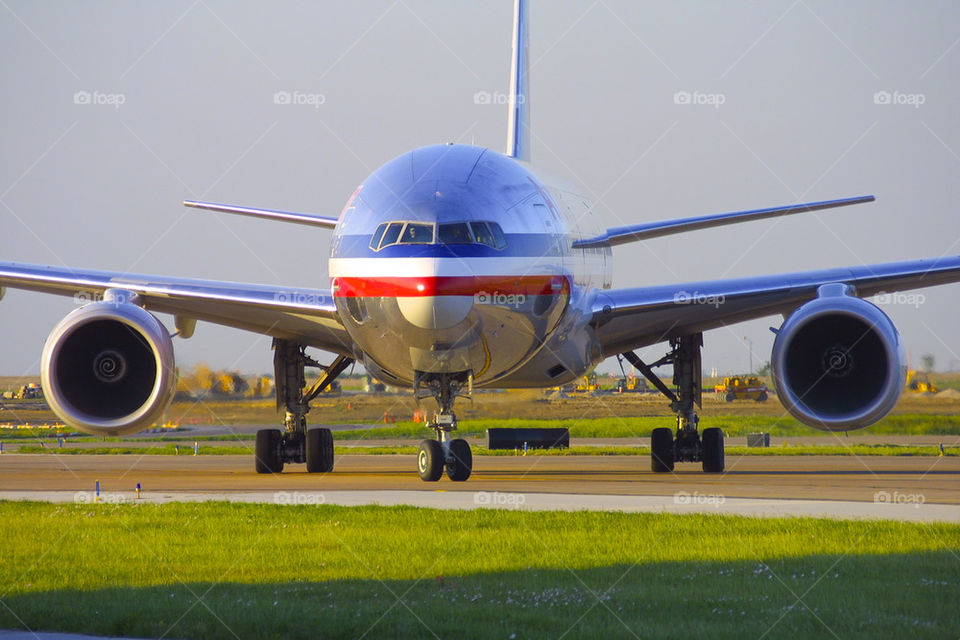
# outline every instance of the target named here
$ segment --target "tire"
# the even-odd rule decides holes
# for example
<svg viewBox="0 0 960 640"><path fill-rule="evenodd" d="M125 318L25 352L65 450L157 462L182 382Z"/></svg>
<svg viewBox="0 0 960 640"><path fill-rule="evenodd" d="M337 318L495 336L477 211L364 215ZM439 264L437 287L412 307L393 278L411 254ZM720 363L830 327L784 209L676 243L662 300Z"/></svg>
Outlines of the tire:
<svg viewBox="0 0 960 640"><path fill-rule="evenodd" d="M447 475L451 481L460 482L466 481L470 476L472 472L472 454L470 446L468 442L462 439L455 439L450 442L450 452L452 460L446 466L446 471Z"/></svg>
<svg viewBox="0 0 960 640"><path fill-rule="evenodd" d="M262 474L282 472L284 464L280 457L280 443L282 439L282 432L278 429L263 429L257 431L255 447L255 468L256 472Z"/></svg>
<svg viewBox="0 0 960 640"><path fill-rule="evenodd" d="M736 394L732 392L728 392L725 398L727 402L733 402L736 398Z"/></svg>
<svg viewBox="0 0 960 640"><path fill-rule="evenodd" d="M757 402L765 402L768 398L768 393L765 391L761 391L757 398Z"/></svg>
<svg viewBox="0 0 960 640"><path fill-rule="evenodd" d="M324 428L314 428L306 431L306 464L308 473L327 473L332 471L334 466L333 438L330 429Z"/></svg>
<svg viewBox="0 0 960 640"><path fill-rule="evenodd" d="M724 436L721 428L708 428L703 430L701 437L702 467L704 472L713 473L720 473L724 471L725 464L724 445Z"/></svg>
<svg viewBox="0 0 960 640"><path fill-rule="evenodd" d="M437 482L443 474L444 468L444 458L441 444L435 440L423 440L420 445L418 456L418 470L421 480L428 482Z"/></svg>
<svg viewBox="0 0 960 640"><path fill-rule="evenodd" d="M674 440L672 428L655 428L651 435L651 465L652 471L657 473L672 472L674 469Z"/></svg>

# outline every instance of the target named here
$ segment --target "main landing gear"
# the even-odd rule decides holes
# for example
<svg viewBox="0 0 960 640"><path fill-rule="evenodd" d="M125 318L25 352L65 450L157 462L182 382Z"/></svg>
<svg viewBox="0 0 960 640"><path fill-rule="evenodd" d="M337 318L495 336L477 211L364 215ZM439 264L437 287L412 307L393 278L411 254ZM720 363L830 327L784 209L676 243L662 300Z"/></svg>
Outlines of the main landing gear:
<svg viewBox="0 0 960 640"><path fill-rule="evenodd" d="M418 473L422 480L428 482L438 481L445 471L450 480L457 482L467 481L472 472L472 453L468 442L460 438L452 438L452 434L457 428L457 421L452 409L455 398L466 390L468 396L472 385L472 377L468 372L458 374L419 374L415 384L415 392L418 399L427 395L421 395L422 389L435 398L439 407L439 411L427 426L433 429L437 435L436 440L428 439L421 442L417 458Z"/></svg>
<svg viewBox="0 0 960 640"><path fill-rule="evenodd" d="M633 352L623 353L624 357L637 369L664 395L671 401L670 407L676 414L677 427L675 432L669 428L654 428L651 437L651 465L654 472L673 472L675 462L701 462L704 472L718 473L724 471L724 435L720 428L706 428L701 434L698 430L699 418L694 407L702 407L701 364L702 333L681 336L670 340L670 352L652 365L647 365ZM673 382L677 389L676 394L653 372L653 368L672 363L674 371Z"/></svg>
<svg viewBox="0 0 960 640"><path fill-rule="evenodd" d="M318 395L341 373L354 362L346 356L338 356L331 365L325 367L306 355L304 346L292 341L275 339L273 343L277 409L285 408L284 429L263 429L256 432L255 467L257 473L280 473L286 463L306 463L308 473L324 473L332 471L334 464L333 438L330 430L326 428L307 429L306 416L310 409L308 404ZM310 388L306 390L305 371L306 366L320 368L322 372L318 379Z"/></svg>

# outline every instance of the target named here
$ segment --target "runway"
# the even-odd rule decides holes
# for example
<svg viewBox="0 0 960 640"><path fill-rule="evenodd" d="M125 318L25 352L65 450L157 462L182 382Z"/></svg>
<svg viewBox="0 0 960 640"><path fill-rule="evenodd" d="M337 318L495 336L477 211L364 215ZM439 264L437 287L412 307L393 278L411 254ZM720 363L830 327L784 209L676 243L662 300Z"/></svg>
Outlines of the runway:
<svg viewBox="0 0 960 640"><path fill-rule="evenodd" d="M139 482L143 501L227 499L285 504L411 504L444 508L602 509L606 510L735 513L754 515L815 515L829 517L863 517L960 522L960 457L729 456L725 474L703 474L695 464L678 464L674 474L652 474L646 456L543 456L475 457L473 478L462 484L444 479L428 486L416 476L414 455L340 455L331 474L307 474L303 465L288 465L285 473L271 476L255 474L250 456L204 456L7 454L0 457L0 499L91 500L97 480L106 501L136 500L134 490Z"/></svg>

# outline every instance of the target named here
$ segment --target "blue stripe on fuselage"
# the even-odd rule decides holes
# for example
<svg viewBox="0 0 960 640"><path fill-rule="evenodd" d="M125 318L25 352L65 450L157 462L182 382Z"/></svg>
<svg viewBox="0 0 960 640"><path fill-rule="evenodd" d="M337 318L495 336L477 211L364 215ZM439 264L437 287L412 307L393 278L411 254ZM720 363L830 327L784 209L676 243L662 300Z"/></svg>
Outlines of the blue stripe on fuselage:
<svg viewBox="0 0 960 640"><path fill-rule="evenodd" d="M372 235L349 235L341 236L332 253L333 258L404 257L431 258L459 257L463 258L482 257L542 257L559 255L558 245L553 236L546 234L506 234L507 246L501 251L482 244L397 244L386 247L375 253L369 246Z"/></svg>

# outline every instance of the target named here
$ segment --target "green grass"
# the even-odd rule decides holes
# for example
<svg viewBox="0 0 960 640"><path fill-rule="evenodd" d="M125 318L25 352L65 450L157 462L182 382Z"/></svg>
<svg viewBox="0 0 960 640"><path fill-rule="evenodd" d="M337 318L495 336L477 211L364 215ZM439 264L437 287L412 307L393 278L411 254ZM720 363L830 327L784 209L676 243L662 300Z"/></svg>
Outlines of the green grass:
<svg viewBox="0 0 960 640"><path fill-rule="evenodd" d="M727 455L772 456L804 456L819 455L844 456L940 456L940 449L936 446L863 445L777 445L766 448L752 448L741 446L726 446ZM16 452L27 454L90 455L193 455L193 445L184 443L178 453L174 445L139 447L124 446L114 447L87 447L67 446L63 448L53 446L21 445ZM529 450L528 455L566 456L583 455L606 456L635 455L649 455L650 449L648 445L634 446L573 446L567 449ZM336 455L416 455L419 447L413 444L396 446L335 446ZM248 455L254 452L252 444L248 446L200 446L200 455ZM474 444L472 448L474 455L487 456L515 456L523 452L511 450L492 450ZM949 445L944 447L944 456L960 456L960 445Z"/></svg>
<svg viewBox="0 0 960 640"><path fill-rule="evenodd" d="M462 420L459 425L460 435L484 435L487 429L496 427L507 428L568 428L571 436L579 438L648 437L654 428L673 425L672 418L660 416L643 417L531 420L514 419L500 420ZM806 426L791 417L753 416L717 416L702 418L701 426L722 427L727 436L744 436L751 433L766 432L776 437L794 436L829 435ZM899 414L888 416L869 428L855 432L859 435L960 435L960 415L920 414ZM406 437L422 437L431 432L422 425L411 422L401 422L394 425L369 429L336 431L338 439L372 439Z"/></svg>
<svg viewBox="0 0 960 640"><path fill-rule="evenodd" d="M0 628L73 631L95 634L183 638L301 638L400 637L515 638L706 637L716 638L801 637L942 638L960 635L957 605L960 592L959 526L801 519L751 519L730 516L499 511L441 511L413 508L247 505L217 503L150 505L56 505L33 503L0 503L0 534L6 550L0 568Z"/></svg>
<svg viewBox="0 0 960 640"><path fill-rule="evenodd" d="M672 418L665 416L645 416L641 417L564 419L468 419L460 422L459 434L463 436L484 436L488 428L528 428L533 427L568 428L572 437L583 438L647 438L653 428L673 425ZM750 433L766 432L775 437L822 435L829 438L829 433L818 431L800 423L791 417L755 416L707 416L702 419L702 426L722 427L728 437L744 436ZM876 424L855 433L863 435L960 435L960 415L946 414L897 414L888 416ZM336 430L335 437L339 440L353 440L395 438L418 439L429 436L432 432L423 425L410 422L401 422L394 425L380 426L364 429ZM194 441L253 441L253 433L245 433L204 436L190 436L189 430L136 438L141 441L162 442L179 439ZM0 440L7 442L35 441L38 437L55 442L55 429L0 429ZM122 442L124 438L101 438L90 436L71 436L67 442L90 442L95 441Z"/></svg>

